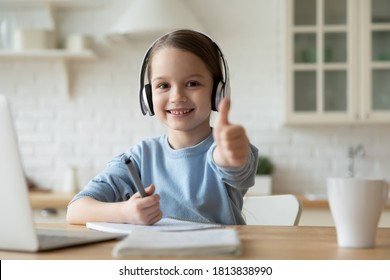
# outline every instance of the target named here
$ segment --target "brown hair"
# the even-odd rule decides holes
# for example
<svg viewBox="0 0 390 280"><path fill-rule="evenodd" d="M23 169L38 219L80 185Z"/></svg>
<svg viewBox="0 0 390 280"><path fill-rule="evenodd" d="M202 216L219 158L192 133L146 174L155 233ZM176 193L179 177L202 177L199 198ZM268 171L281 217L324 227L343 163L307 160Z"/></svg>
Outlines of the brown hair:
<svg viewBox="0 0 390 280"><path fill-rule="evenodd" d="M151 48L149 55L148 64L148 76L150 79L151 71L151 62L155 53L157 53L160 49L164 48L169 47L180 49L194 54L200 58L206 65L206 66L212 75L215 84L223 79L223 76L221 68L221 56L218 47L210 38L203 34L195 31L186 29L182 29L167 34L162 37L155 42Z"/></svg>

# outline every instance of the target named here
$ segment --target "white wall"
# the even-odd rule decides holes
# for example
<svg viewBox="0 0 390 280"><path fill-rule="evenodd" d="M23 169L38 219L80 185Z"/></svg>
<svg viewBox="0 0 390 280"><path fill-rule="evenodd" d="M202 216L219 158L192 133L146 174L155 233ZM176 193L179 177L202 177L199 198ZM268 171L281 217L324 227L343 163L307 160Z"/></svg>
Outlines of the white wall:
<svg viewBox="0 0 390 280"><path fill-rule="evenodd" d="M155 118L145 117L140 113L137 93L139 68L145 50L153 40L133 40L123 44L113 44L104 40L104 35L129 2L121 0L107 6L100 6L90 9L67 9L58 14L57 21L60 37L73 32L85 32L95 36L95 50L100 58L95 62L75 62L70 65L73 94L71 100L61 94L60 82L62 78L58 63L47 61L22 62L17 60L0 60L0 93L8 96L12 104L26 174L41 187L52 188L60 186L68 164L77 167L81 186L85 184L92 176L101 170L110 158L143 139L161 134L165 131ZM366 158L357 162L357 175L381 176L390 179L390 127L385 125L319 126L285 127L283 123L285 90L284 56L284 0L199 0L193 1L185 0L187 4L205 27L207 33L215 39L223 50L230 66L233 105L230 119L245 126L252 142L260 149L260 153L271 156L276 165L273 188L278 192L325 191L325 177L345 174L347 149L350 144L363 144L366 150Z"/></svg>

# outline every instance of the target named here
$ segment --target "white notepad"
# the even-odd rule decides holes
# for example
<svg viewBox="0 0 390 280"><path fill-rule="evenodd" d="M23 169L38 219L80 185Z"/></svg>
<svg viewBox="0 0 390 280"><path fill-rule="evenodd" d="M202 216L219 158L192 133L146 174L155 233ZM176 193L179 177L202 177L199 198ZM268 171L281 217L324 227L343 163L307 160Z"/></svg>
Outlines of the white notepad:
<svg viewBox="0 0 390 280"><path fill-rule="evenodd" d="M115 245L113 252L113 257L136 256L208 256L231 255L237 255L241 254L241 242L238 234L235 229L206 229L206 230L174 232L136 230Z"/></svg>
<svg viewBox="0 0 390 280"><path fill-rule="evenodd" d="M219 224L203 223L195 222L170 218L164 218L152 225L142 225L126 224L118 223L96 222L87 222L86 224L87 228L102 231L114 233L125 234L129 234L136 230L161 231L184 231L205 229L214 228L220 228L223 226Z"/></svg>

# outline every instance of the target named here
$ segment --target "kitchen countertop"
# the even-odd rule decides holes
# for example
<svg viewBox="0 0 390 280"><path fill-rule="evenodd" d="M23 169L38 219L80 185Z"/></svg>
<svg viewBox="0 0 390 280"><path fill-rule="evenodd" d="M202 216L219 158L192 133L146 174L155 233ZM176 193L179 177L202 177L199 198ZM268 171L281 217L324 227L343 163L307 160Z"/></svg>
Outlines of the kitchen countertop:
<svg viewBox="0 0 390 280"><path fill-rule="evenodd" d="M75 194L65 194L52 192L38 191L30 191L30 199L33 209L52 208L66 208L68 204ZM328 204L327 200L310 200L306 198L302 195L297 195L298 199L301 201L303 208L328 208Z"/></svg>
<svg viewBox="0 0 390 280"><path fill-rule="evenodd" d="M34 209L55 208L66 208L69 203L75 194L74 193L70 194L57 193L53 192L39 191L30 191L29 195L32 208Z"/></svg>
<svg viewBox="0 0 390 280"><path fill-rule="evenodd" d="M321 198L314 198L309 195L305 194L297 194L298 199L301 201L302 205L303 208L308 209L329 209L329 204L327 199ZM390 198L388 198L387 202L384 208L385 209L390 209Z"/></svg>
<svg viewBox="0 0 390 280"><path fill-rule="evenodd" d="M50 192L40 191L30 191L30 198L31 204L33 209L54 208L66 208L68 204L71 200L75 194L74 193L70 194L66 194ZM308 209L329 209L328 201L325 199L310 199L305 195L301 194L297 194L298 199L301 201L303 208ZM389 200L385 208L386 209L390 209Z"/></svg>
<svg viewBox="0 0 390 280"><path fill-rule="evenodd" d="M303 208L307 208L324 209L328 209L329 207L328 200L326 199L308 199L305 195L301 194L296 194L297 198L299 199L301 203Z"/></svg>

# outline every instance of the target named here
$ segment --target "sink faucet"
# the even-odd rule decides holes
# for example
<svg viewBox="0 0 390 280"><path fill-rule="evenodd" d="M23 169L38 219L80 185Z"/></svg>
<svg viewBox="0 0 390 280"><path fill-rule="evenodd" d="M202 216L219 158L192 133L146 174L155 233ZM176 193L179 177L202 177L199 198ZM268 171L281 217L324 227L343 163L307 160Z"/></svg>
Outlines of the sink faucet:
<svg viewBox="0 0 390 280"><path fill-rule="evenodd" d="M354 160L356 156L362 157L362 159L365 155L365 150L363 146L362 145L358 145L356 146L350 146L348 149L348 165L347 176L350 177L354 177Z"/></svg>

